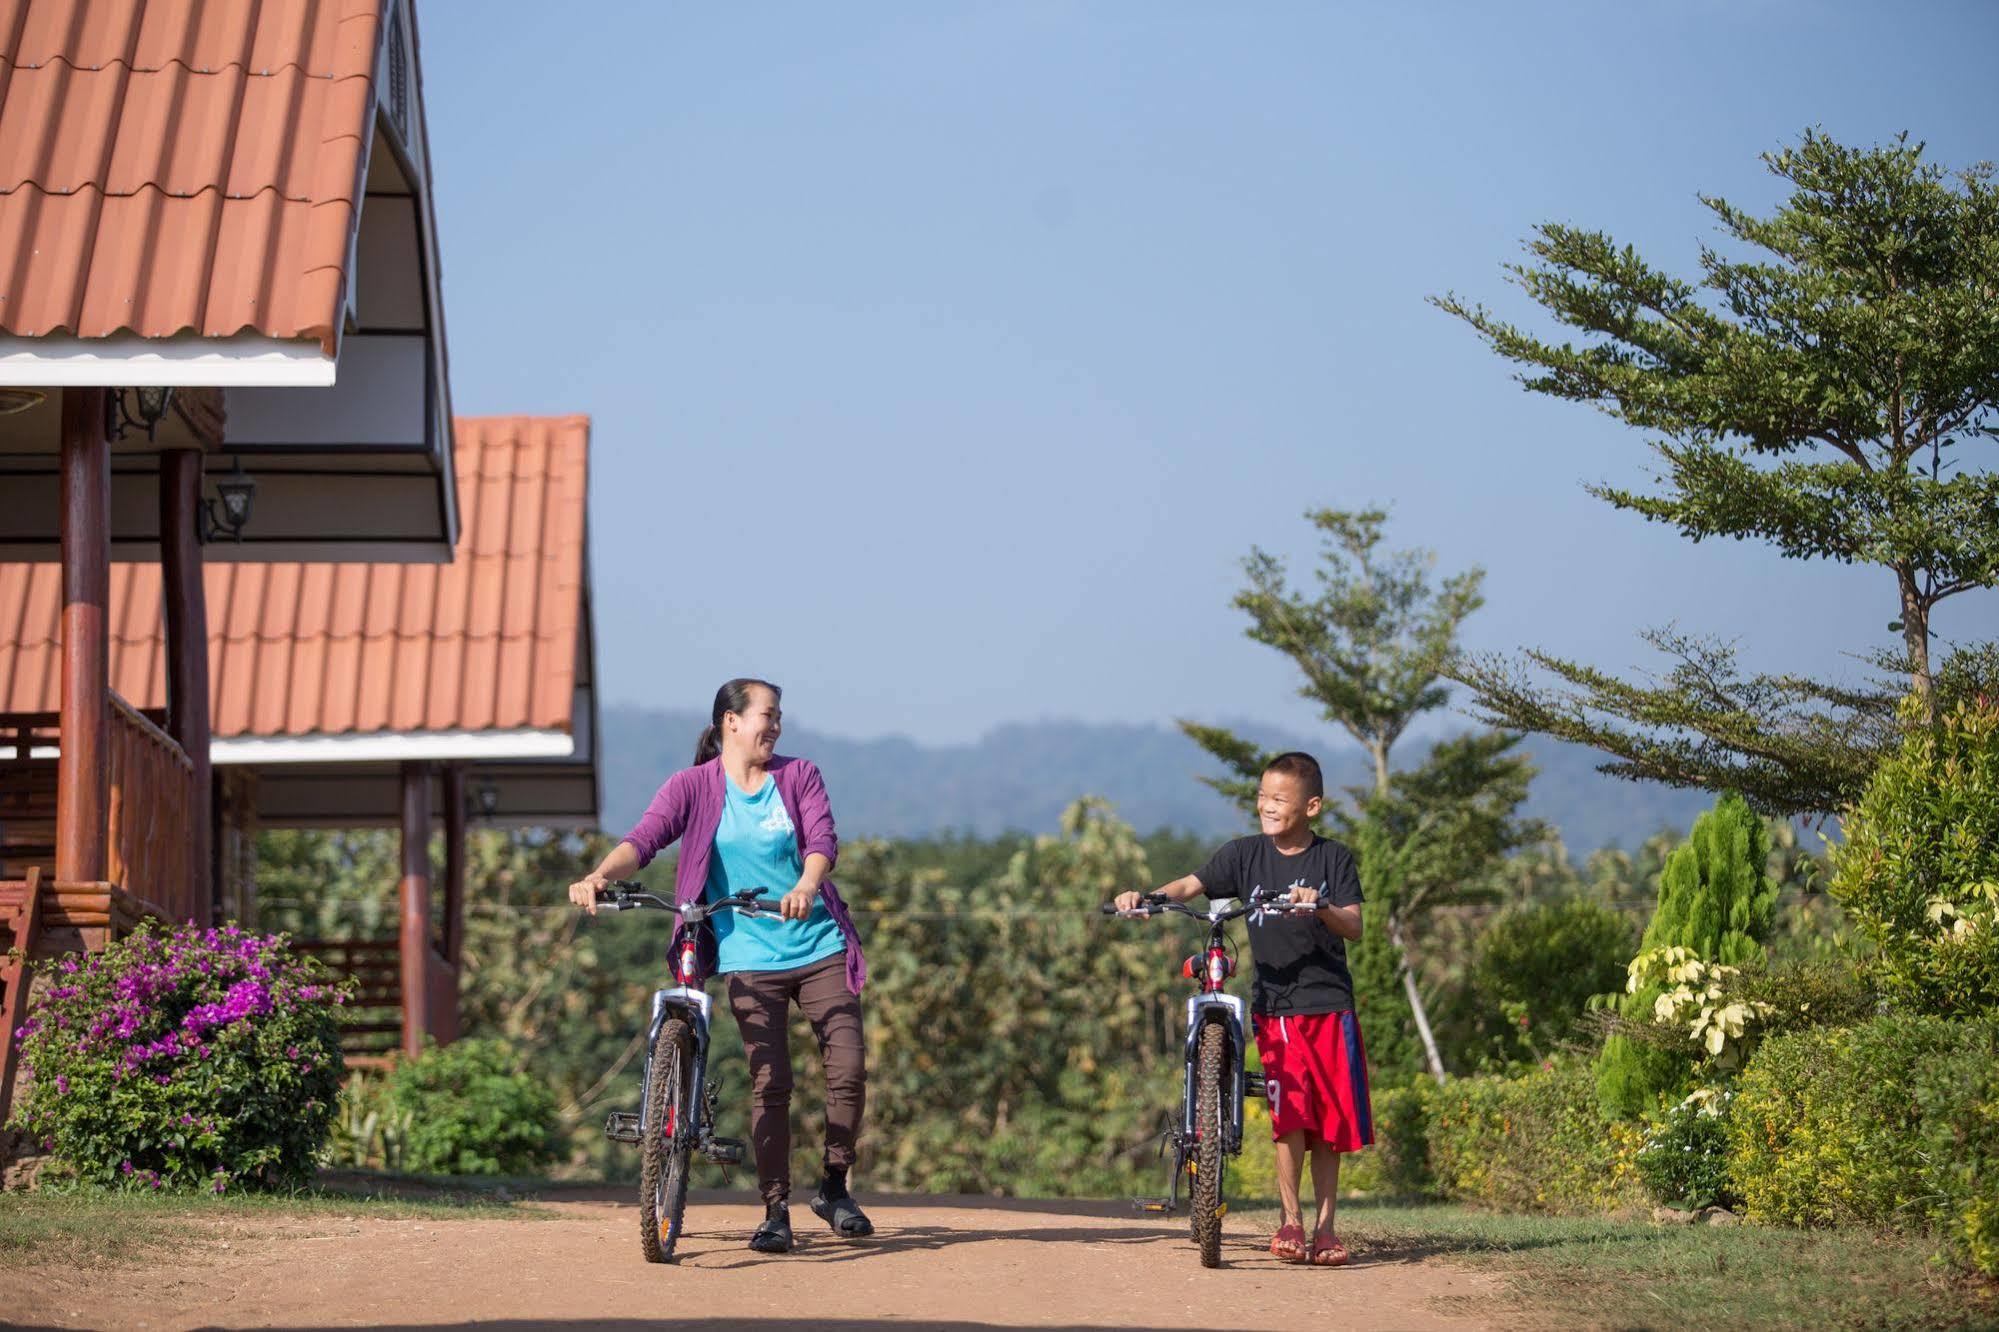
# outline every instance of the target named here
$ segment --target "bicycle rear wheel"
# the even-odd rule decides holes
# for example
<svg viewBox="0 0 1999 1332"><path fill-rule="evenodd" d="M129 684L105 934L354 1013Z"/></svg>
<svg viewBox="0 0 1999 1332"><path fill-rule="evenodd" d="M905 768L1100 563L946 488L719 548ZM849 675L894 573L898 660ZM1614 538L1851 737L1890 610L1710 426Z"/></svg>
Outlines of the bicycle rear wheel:
<svg viewBox="0 0 1999 1332"><path fill-rule="evenodd" d="M696 1127L692 1081L694 1046L693 1032L686 1021L676 1018L663 1022L652 1049L641 1162L640 1205L642 1251L647 1262L670 1263L682 1229L691 1154Z"/></svg>
<svg viewBox="0 0 1999 1332"><path fill-rule="evenodd" d="M1196 1141L1192 1146L1193 1177L1190 1190L1191 1231L1204 1267L1212 1268L1220 1266L1221 1221L1225 1210L1223 1188L1226 1153L1226 1136L1223 1124L1223 1080L1230 1075L1227 1034L1221 1022L1211 1021L1203 1026L1198 1040L1196 1074Z"/></svg>

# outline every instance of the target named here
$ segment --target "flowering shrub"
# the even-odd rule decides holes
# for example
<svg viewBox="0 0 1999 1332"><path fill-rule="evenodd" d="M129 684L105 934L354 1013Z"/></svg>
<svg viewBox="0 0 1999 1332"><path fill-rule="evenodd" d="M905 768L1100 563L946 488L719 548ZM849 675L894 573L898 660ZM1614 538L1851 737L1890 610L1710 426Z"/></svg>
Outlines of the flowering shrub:
<svg viewBox="0 0 1999 1332"><path fill-rule="evenodd" d="M1734 1094L1726 1089L1701 1088L1667 1112L1659 1123L1647 1132L1635 1159L1638 1172L1654 1200L1679 1208L1698 1209L1713 1205L1740 1206L1740 1198L1732 1187L1728 1173L1729 1144L1727 1118Z"/></svg>
<svg viewBox="0 0 1999 1332"><path fill-rule="evenodd" d="M344 996L319 967L292 954L283 939L227 928L160 931L149 924L87 959L62 958L21 1030L23 1068L32 1078L17 1106L16 1122L51 1153L55 1168L96 1184L223 1191L237 1185L284 1186L305 1183L327 1134L343 1067L334 1012Z"/></svg>

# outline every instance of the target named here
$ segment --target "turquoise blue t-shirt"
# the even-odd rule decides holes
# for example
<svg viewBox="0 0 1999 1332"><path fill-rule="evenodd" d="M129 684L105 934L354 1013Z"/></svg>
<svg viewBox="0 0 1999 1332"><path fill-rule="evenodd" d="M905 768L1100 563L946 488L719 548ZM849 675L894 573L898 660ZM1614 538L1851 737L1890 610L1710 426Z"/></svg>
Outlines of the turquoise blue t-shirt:
<svg viewBox="0 0 1999 1332"><path fill-rule="evenodd" d="M761 897L774 903L796 884L803 868L792 821L772 777L767 776L755 794L747 795L725 774L725 804L713 845L706 886L706 899L714 902L750 886L762 889ZM844 952L845 942L822 897L804 922L722 911L711 918L718 946L717 973L793 970Z"/></svg>

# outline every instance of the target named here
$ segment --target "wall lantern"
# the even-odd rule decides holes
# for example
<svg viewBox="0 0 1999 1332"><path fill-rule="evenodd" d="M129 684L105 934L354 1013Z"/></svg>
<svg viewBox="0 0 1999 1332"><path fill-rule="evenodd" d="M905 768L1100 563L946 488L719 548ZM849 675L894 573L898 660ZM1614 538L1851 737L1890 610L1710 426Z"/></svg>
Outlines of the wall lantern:
<svg viewBox="0 0 1999 1332"><path fill-rule="evenodd" d="M234 470L215 479L216 498L202 500L199 513L202 529L201 538L205 542L226 538L240 542L243 530L249 521L256 488L256 482L243 471L240 456L235 461Z"/></svg>
<svg viewBox="0 0 1999 1332"><path fill-rule="evenodd" d="M149 443L155 441L158 423L165 417L171 403L173 391L170 387L143 387L134 389L111 389L106 397L106 435L108 440L123 439L129 429L143 430Z"/></svg>
<svg viewBox="0 0 1999 1332"><path fill-rule="evenodd" d="M496 814L499 804L499 791L491 781L483 781L470 791L471 801L476 807L476 813L490 820Z"/></svg>

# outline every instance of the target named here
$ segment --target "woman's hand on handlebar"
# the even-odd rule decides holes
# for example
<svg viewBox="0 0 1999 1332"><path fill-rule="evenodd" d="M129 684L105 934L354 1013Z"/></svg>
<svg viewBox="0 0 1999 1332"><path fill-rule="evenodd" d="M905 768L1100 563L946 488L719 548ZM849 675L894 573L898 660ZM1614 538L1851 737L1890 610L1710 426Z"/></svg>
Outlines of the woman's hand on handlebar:
<svg viewBox="0 0 1999 1332"><path fill-rule="evenodd" d="M780 901L778 914L786 921L805 921L810 915L818 895L818 889L800 884L785 894Z"/></svg>
<svg viewBox="0 0 1999 1332"><path fill-rule="evenodd" d="M597 905L597 895L609 889L611 881L601 873L593 871L569 886L568 897L573 904L595 916Z"/></svg>

